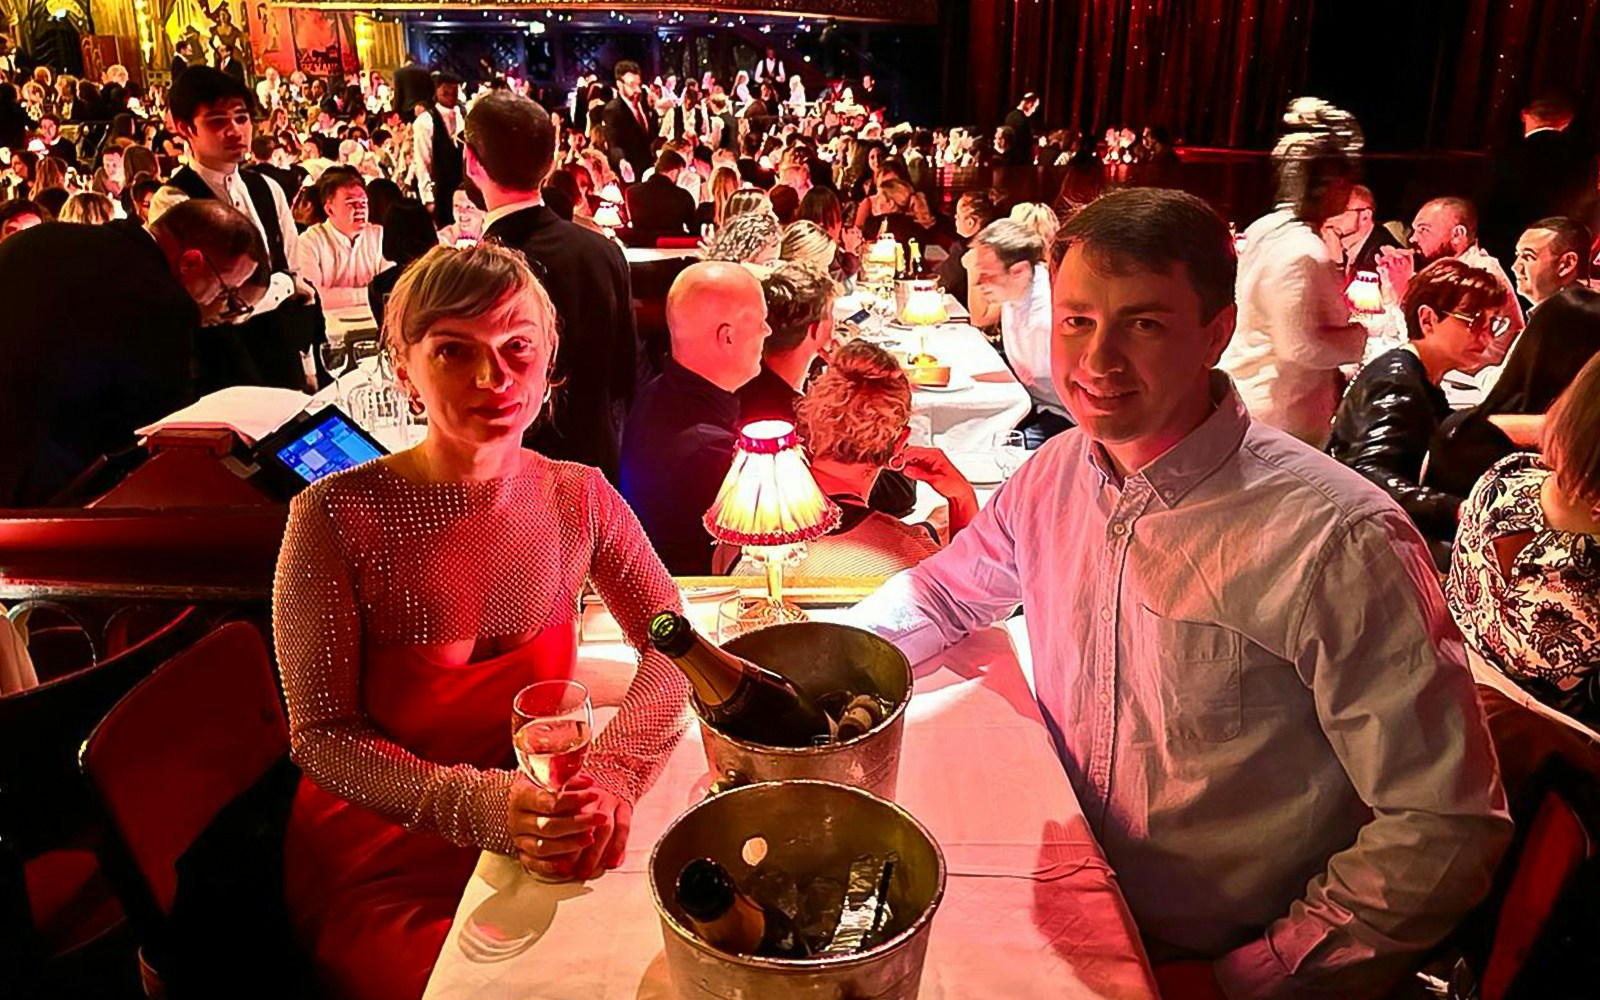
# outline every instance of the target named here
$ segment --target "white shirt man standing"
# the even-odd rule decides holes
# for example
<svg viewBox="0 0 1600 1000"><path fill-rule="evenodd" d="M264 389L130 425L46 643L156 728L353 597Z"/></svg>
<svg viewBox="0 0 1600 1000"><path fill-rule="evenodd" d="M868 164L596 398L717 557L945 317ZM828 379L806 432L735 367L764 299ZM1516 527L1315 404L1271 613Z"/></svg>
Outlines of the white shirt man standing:
<svg viewBox="0 0 1600 1000"><path fill-rule="evenodd" d="M999 303L1002 338L1006 359L1033 401L1034 412L1021 428L1033 448L1070 426L1071 421L1051 377L1051 347L1052 339L1050 279L1043 243L1038 235L1014 220L1004 219L990 223L973 238L973 266L969 279L990 301Z"/></svg>
<svg viewBox="0 0 1600 1000"><path fill-rule="evenodd" d="M459 107L460 78L447 72L434 73L435 103L426 113L418 115L413 124L413 148L412 169L420 201L433 211L437 225L444 226L454 222L453 196L463 177L463 156L460 136L464 125L464 117Z"/></svg>
<svg viewBox="0 0 1600 1000"><path fill-rule="evenodd" d="M1042 447L947 548L892 580L852 611L851 620L890 638L915 663L1023 606L1039 705L1089 826L1108 857L1153 960L1164 997L1383 997L1487 893L1512 829L1482 709L1424 543L1404 513L1375 484L1250 416L1231 381L1214 367L1234 329L1234 258L1227 226L1203 201L1182 192L1140 187L1109 194L1080 211L1060 232L1066 249L1054 286L1054 383L1079 424Z"/></svg>
<svg viewBox="0 0 1600 1000"><path fill-rule="evenodd" d="M360 176L342 170L325 173L317 186L328 220L311 227L302 235L297 248L297 269L320 293L324 312L367 306L367 287L375 276L390 265L382 253L383 227L368 223L368 195Z"/></svg>

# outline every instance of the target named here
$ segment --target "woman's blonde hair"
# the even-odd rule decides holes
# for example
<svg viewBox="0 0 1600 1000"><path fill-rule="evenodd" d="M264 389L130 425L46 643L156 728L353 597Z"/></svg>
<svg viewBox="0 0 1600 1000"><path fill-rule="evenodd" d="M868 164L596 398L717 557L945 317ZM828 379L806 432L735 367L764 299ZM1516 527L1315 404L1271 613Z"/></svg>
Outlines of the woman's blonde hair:
<svg viewBox="0 0 1600 1000"><path fill-rule="evenodd" d="M798 431L813 459L825 459L853 465L885 466L892 458L911 417L911 388L908 379L892 355L876 345L860 340L847 343L833 353L827 370L815 380L796 406Z"/></svg>
<svg viewBox="0 0 1600 1000"><path fill-rule="evenodd" d="M114 217L114 207L111 199L102 194L91 192L81 192L70 196L64 205L58 218L59 222L101 225L111 222Z"/></svg>
<svg viewBox="0 0 1600 1000"><path fill-rule="evenodd" d="M464 249L436 246L407 266L389 297L384 311L382 337L391 357L398 361L409 346L419 343L436 322L450 318L464 319L480 316L504 306L513 296L527 296L533 301L547 358L553 361L557 343L557 314L545 289L519 252L487 241Z"/></svg>
<svg viewBox="0 0 1600 1000"><path fill-rule="evenodd" d="M1592 510L1600 510L1600 354L1589 360L1547 413L1542 436L1542 451L1545 461L1553 469L1559 490L1569 499L1584 504Z"/></svg>
<svg viewBox="0 0 1600 1000"><path fill-rule="evenodd" d="M1060 219L1054 210L1046 204L1035 202L1024 202L1014 205L1009 215L1010 219L1020 223L1039 236L1043 244L1047 261L1052 258L1060 227Z"/></svg>
<svg viewBox="0 0 1600 1000"><path fill-rule="evenodd" d="M800 220L791 224L784 232L780 247L780 257L785 261L793 261L811 265L824 272L831 268L838 248L825 230L815 223L807 220Z"/></svg>

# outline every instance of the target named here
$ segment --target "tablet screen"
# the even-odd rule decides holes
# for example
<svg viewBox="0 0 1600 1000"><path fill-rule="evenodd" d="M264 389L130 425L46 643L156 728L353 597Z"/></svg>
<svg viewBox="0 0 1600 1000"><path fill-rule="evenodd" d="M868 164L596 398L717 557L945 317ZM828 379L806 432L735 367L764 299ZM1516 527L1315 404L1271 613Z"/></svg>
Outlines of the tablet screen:
<svg viewBox="0 0 1600 1000"><path fill-rule="evenodd" d="M308 425L302 433L290 439L273 453L280 462L308 484L335 472L350 468L383 455L341 412L333 411L320 420Z"/></svg>

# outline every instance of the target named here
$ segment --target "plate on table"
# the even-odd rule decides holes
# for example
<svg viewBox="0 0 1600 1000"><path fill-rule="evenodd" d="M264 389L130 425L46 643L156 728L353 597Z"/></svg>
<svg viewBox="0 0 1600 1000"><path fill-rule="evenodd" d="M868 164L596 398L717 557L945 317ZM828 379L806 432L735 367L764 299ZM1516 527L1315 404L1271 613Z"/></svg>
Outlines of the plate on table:
<svg viewBox="0 0 1600 1000"><path fill-rule="evenodd" d="M972 377L964 374L953 373L948 384L943 386L927 385L912 383L912 389L919 392L950 393L962 391L973 388L976 384Z"/></svg>
<svg viewBox="0 0 1600 1000"><path fill-rule="evenodd" d="M1001 485L1005 478L994 454L989 452L957 452L949 456L952 463L973 487L995 488Z"/></svg>

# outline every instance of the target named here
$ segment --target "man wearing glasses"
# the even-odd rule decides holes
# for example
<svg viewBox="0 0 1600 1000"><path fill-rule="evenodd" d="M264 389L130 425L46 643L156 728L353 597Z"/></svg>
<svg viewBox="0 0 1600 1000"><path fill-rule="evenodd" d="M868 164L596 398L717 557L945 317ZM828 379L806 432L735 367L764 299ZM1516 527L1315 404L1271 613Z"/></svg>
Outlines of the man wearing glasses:
<svg viewBox="0 0 1600 1000"><path fill-rule="evenodd" d="M169 104L176 129L189 146L188 160L154 199L151 216L157 218L174 204L188 199L217 200L231 206L253 222L267 249L272 277L266 294L248 315L235 314L225 328L211 331L197 343L198 389L202 394L231 385L266 385L305 390L309 385L305 359L323 337L323 322L313 288L291 270L297 247L297 232L285 191L271 178L239 169L249 156L253 131L250 93L243 84L213 67L197 66L188 69L170 90Z"/></svg>
<svg viewBox="0 0 1600 1000"><path fill-rule="evenodd" d="M0 453L0 508L51 505L66 486L100 457L133 444L134 431L194 401L195 391L191 367L197 345L223 327L203 328L249 315L261 298L268 279L267 250L253 222L214 199L177 204L146 229L133 220L118 220L102 226L48 225L24 231L0 245L0 295L6 303L5 335L0 340ZM61 303L72 303L74 321L68 330L62 323ZM65 333L70 333L70 350L62 347Z"/></svg>

